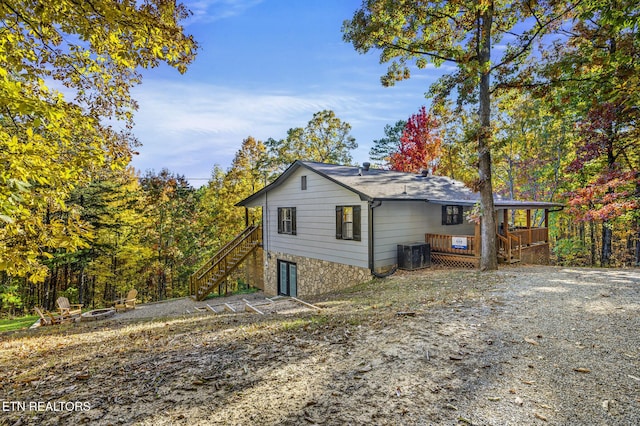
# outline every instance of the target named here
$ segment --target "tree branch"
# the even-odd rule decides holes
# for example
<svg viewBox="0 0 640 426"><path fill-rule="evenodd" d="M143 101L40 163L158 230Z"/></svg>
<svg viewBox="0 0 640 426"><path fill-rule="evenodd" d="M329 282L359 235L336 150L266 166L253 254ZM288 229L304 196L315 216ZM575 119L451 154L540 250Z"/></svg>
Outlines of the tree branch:
<svg viewBox="0 0 640 426"><path fill-rule="evenodd" d="M423 51L419 50L415 50L392 43L382 42L382 47L387 48L401 50L413 54L418 54L428 56L432 58L439 59L448 62L452 62L458 64L463 62L453 58L447 57L430 52Z"/></svg>
<svg viewBox="0 0 640 426"><path fill-rule="evenodd" d="M501 62L491 68L490 71L491 72L513 61L528 51L535 39L549 26L560 19L566 14L577 7L583 0L579 0L574 4L568 7L561 13L552 18L543 24L535 14L528 2L527 5L531 14L536 20L538 28L521 47L518 51L511 55Z"/></svg>

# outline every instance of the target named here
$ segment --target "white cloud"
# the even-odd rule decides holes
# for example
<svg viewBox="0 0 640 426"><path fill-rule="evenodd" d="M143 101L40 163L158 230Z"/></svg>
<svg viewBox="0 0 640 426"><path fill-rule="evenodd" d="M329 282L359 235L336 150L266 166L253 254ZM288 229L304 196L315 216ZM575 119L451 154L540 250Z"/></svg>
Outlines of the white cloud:
<svg viewBox="0 0 640 426"><path fill-rule="evenodd" d="M360 146L353 154L354 160L361 163L368 160L368 152L373 140L384 136L384 126L409 117L428 101L423 96L430 83L423 78L413 78L392 88L381 87L377 79L354 79L327 87L297 88L275 90L250 87L219 86L185 79L177 80L145 79L144 84L134 89L133 97L138 101L140 108L135 117L134 133L142 143L139 156L134 158L133 165L141 170L166 168L189 178L208 178L215 163L227 168L244 139L251 136L263 141L271 137L277 139L284 138L288 129L305 126L316 112L327 109L333 110L340 119L351 124L352 134ZM204 181L191 181L196 186Z"/></svg>
<svg viewBox="0 0 640 426"><path fill-rule="evenodd" d="M209 23L224 19L227 19L242 14L247 10L261 3L264 0L198 0L186 2L186 6L194 13L188 20L187 25L195 23Z"/></svg>
<svg viewBox="0 0 640 426"><path fill-rule="evenodd" d="M134 97L138 100L140 108L136 115L134 132L143 145L139 150L141 154L133 160L134 166L142 170L167 168L190 177L208 177L215 163L227 167L244 139L249 136L262 140L285 137L288 129L294 127L304 127L315 112L325 109L356 109L357 100L353 97L328 94L308 95L271 92L257 93L253 91L222 87L199 83L182 84L169 81L149 81L135 89Z"/></svg>

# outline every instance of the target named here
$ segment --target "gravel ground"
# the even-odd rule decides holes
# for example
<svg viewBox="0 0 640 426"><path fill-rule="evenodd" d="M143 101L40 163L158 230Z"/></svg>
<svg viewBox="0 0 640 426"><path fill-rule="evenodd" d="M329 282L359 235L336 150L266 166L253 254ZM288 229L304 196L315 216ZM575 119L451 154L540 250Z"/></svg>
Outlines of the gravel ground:
<svg viewBox="0 0 640 426"><path fill-rule="evenodd" d="M80 401L92 409L60 412L27 412L17 409L0 412L0 425L54 425L66 423L100 425L443 425L639 425L640 417L640 270L507 267L492 273L451 270L401 272L386 280L376 280L343 292L307 299L323 309L319 312L285 300L269 306L261 294L200 302L183 299L141 306L108 320L51 327L0 336L0 401ZM267 315L197 312L194 307L209 304L218 310L223 302L242 308L244 298L263 309Z"/></svg>
<svg viewBox="0 0 640 426"><path fill-rule="evenodd" d="M640 425L640 270L626 270L547 269L531 267L500 271L507 279L491 292L497 303L487 321L483 334L491 348L478 359L477 368L468 373L476 378L468 383L473 392L463 393L458 408L462 419L469 419L471 424L516 425L537 423L564 425Z"/></svg>
<svg viewBox="0 0 640 426"><path fill-rule="evenodd" d="M219 314L226 314L230 312L225 310L225 303L241 314L245 311L245 306L247 302L265 314L275 313L292 314L313 310L295 301L275 298L276 303L269 302L261 291L256 293L235 295L217 299L211 299L198 302L189 297L159 302L137 305L135 309L116 313L112 319L116 321L125 321L130 320L184 316L202 313L203 314L212 315L211 308Z"/></svg>
<svg viewBox="0 0 640 426"><path fill-rule="evenodd" d="M444 369L447 386L431 381L430 393L445 396L433 412L406 416L405 424L449 424L496 425L548 424L559 425L640 425L640 270L594 270L529 267L503 268L490 280L499 283L474 300L451 300L443 312L418 312L417 318L404 318L404 337L399 341L396 327L370 333L359 331L362 346L350 348L345 358L360 358L366 361L364 370L374 369L376 357L382 354L411 374L412 367L405 365L422 356L430 358L428 362L445 361ZM221 302L193 302L190 298L147 305L119 315L119 319L182 315L208 303L218 309ZM335 423L323 413L308 416L306 423L339 424L343 422L388 424L389 419L364 416L368 410L362 410L361 416L345 417ZM258 305L265 297L259 293L248 296L234 296L223 301L235 306L245 298ZM395 389L399 397L405 389L419 389L420 376L416 374ZM425 330L430 324L439 328L436 333L440 339L451 337L459 347L450 349ZM424 278L424 272L399 274L394 280L409 281ZM400 380L369 374L371 381ZM419 392L408 391L404 397L412 400ZM353 395L356 400L360 398L358 387ZM363 392L362 403L366 404L367 392Z"/></svg>

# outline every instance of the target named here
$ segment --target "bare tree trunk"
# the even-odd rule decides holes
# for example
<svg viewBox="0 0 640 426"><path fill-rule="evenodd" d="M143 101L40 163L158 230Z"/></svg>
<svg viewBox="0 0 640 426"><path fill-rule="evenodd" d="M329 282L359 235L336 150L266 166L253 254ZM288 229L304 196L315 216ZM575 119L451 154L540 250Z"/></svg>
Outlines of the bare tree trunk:
<svg viewBox="0 0 640 426"><path fill-rule="evenodd" d="M481 74L479 87L480 97L479 113L480 127L478 138L479 172L479 183L483 216L481 224L481 270L497 270L496 240L494 206L491 170L490 144L491 136L490 101L490 74L489 70L491 47L491 30L493 14L493 3L479 16L480 30L478 53Z"/></svg>
<svg viewBox="0 0 640 426"><path fill-rule="evenodd" d="M640 221L639 219L637 226L637 231L635 239L635 245L634 262L635 266L640 266Z"/></svg>
<svg viewBox="0 0 640 426"><path fill-rule="evenodd" d="M612 247L612 230L608 222L606 220L602 225L602 237L601 260L601 266L607 266L611 263Z"/></svg>
<svg viewBox="0 0 640 426"><path fill-rule="evenodd" d="M594 222L590 220L589 224L590 224L590 257L590 265L593 266L596 264L596 227Z"/></svg>

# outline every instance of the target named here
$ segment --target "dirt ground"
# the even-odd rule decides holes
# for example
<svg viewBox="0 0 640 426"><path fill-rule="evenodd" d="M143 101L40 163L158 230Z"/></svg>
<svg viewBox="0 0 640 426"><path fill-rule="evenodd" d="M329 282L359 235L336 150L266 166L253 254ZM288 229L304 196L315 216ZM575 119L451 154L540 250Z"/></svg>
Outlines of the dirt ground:
<svg viewBox="0 0 640 426"><path fill-rule="evenodd" d="M273 309L263 314L196 311L188 298L145 310L157 318L146 318L137 313L108 320L51 327L0 335L0 425L55 425L64 423L102 425L473 425L637 425L640 419L640 270L576 269L548 267L507 267L492 273L436 269L399 273L387 279L372 281L343 292L305 300L323 309Z"/></svg>

